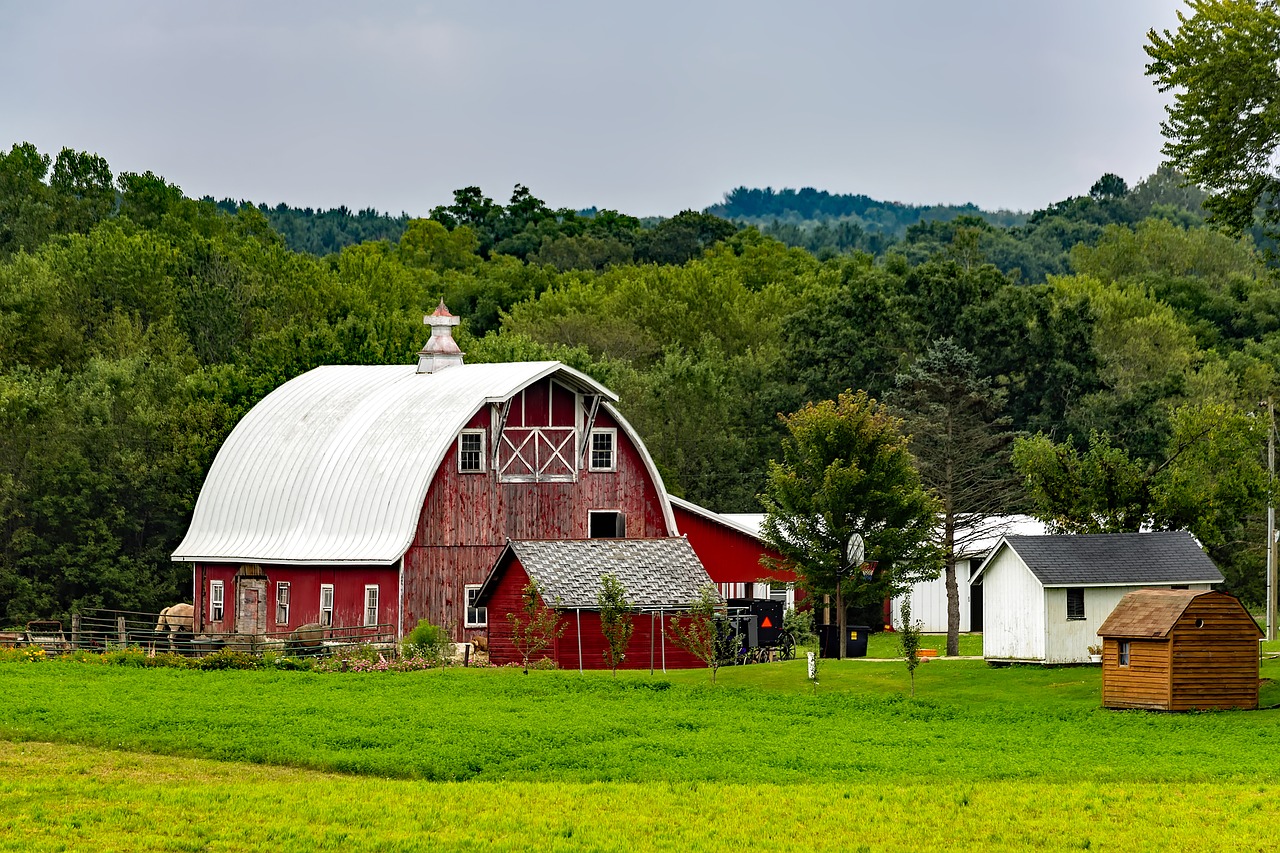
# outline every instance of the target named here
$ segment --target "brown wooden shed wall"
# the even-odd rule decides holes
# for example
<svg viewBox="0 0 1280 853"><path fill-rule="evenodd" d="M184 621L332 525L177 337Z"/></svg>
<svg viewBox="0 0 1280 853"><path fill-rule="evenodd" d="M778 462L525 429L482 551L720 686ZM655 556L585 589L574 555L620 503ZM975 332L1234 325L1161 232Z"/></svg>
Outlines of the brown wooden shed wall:
<svg viewBox="0 0 1280 853"><path fill-rule="evenodd" d="M1130 639L1130 662L1128 666L1118 666L1119 639L1106 638L1103 643L1103 706L1113 708L1134 708L1167 709L1169 701L1169 642L1165 640L1144 640Z"/></svg>

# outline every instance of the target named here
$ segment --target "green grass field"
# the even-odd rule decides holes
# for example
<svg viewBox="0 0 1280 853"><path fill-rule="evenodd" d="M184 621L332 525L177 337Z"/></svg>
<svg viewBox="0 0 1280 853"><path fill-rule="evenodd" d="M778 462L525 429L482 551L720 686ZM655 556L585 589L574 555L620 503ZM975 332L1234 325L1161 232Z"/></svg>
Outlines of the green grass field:
<svg viewBox="0 0 1280 853"><path fill-rule="evenodd" d="M1280 810L1278 711L1175 715L1101 710L1098 668L989 668L977 661L928 662L917 671L917 698L912 701L902 663L823 662L816 693L805 682L803 662L722 669L715 688L704 671L622 675L473 670L358 675L297 672L205 672L56 663L0 664L0 851L79 850L743 849L892 850L953 849L1272 849ZM1280 686L1266 684L1262 703L1280 704ZM1280 675L1280 665L1267 661L1263 676Z"/></svg>

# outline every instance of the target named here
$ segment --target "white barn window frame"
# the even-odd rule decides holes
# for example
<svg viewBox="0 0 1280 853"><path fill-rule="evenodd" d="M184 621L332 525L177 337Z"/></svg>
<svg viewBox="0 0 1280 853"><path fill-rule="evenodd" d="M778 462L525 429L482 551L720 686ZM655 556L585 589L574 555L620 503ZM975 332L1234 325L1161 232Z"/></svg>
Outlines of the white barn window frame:
<svg viewBox="0 0 1280 853"><path fill-rule="evenodd" d="M483 586L477 584L464 586L465 607L464 628L483 628L488 626L487 613L487 607L477 605L476 600Z"/></svg>
<svg viewBox="0 0 1280 853"><path fill-rule="evenodd" d="M593 472L609 472L616 471L617 463L617 428L602 427L591 430L590 435L589 458L589 470Z"/></svg>
<svg viewBox="0 0 1280 853"><path fill-rule="evenodd" d="M276 625L287 625L289 621L290 597L290 582L280 581L276 583Z"/></svg>
<svg viewBox="0 0 1280 853"><path fill-rule="evenodd" d="M1085 607L1085 590L1081 587L1070 587L1066 589L1066 619L1070 621L1084 620L1086 618Z"/></svg>
<svg viewBox="0 0 1280 853"><path fill-rule="evenodd" d="M372 627L378 625L379 607L379 589L378 585L365 585L364 590L364 627Z"/></svg>
<svg viewBox="0 0 1280 853"><path fill-rule="evenodd" d="M326 627L332 627L334 623L333 621L334 609L334 584L321 584L320 589L319 614L318 620L320 624Z"/></svg>
<svg viewBox="0 0 1280 853"><path fill-rule="evenodd" d="M211 580L209 583L209 617L211 622L222 622L225 616L225 589L223 580Z"/></svg>
<svg viewBox="0 0 1280 853"><path fill-rule="evenodd" d="M484 473L487 469L485 431L481 429L465 429L459 432L458 443L458 473Z"/></svg>

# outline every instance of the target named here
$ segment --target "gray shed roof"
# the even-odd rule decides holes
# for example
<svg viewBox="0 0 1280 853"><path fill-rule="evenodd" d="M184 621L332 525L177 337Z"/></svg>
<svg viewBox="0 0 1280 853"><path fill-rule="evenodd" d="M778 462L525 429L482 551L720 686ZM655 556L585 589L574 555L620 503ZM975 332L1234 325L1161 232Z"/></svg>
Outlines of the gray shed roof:
<svg viewBox="0 0 1280 853"><path fill-rule="evenodd" d="M980 569L981 574L1004 546L1011 547L1044 586L1129 585L1153 584L1220 583L1224 577L1190 534L1184 531L1077 535L1006 536Z"/></svg>
<svg viewBox="0 0 1280 853"><path fill-rule="evenodd" d="M627 600L635 607L685 607L698 598L701 588L713 583L685 537L659 539L604 539L537 541L511 541L496 563L500 567L513 553L530 577L539 584L546 601L558 598L561 607L596 608L602 574L611 573L625 586ZM480 594L480 600L487 600L498 575L491 574Z"/></svg>

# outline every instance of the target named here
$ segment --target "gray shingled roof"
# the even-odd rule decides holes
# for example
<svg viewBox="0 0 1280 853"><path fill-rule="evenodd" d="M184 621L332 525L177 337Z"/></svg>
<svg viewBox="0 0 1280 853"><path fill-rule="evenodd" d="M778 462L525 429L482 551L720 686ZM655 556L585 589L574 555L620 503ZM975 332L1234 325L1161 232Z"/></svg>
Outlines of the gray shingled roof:
<svg viewBox="0 0 1280 853"><path fill-rule="evenodd" d="M1078 535L1008 536L1004 539L1044 586L1192 583L1221 583L1223 575L1188 532L1164 532Z"/></svg>
<svg viewBox="0 0 1280 853"><path fill-rule="evenodd" d="M713 583L686 538L659 539L605 539L508 542L509 546L531 578L539 584L546 600L559 598L561 607L596 608L601 575L612 572L625 587L627 600L635 607L686 606L697 598L702 587Z"/></svg>

